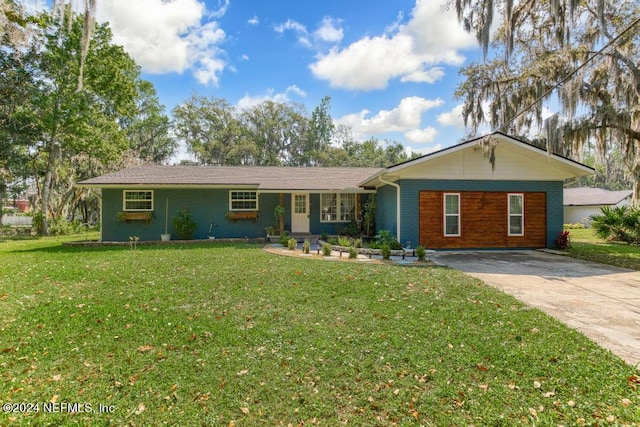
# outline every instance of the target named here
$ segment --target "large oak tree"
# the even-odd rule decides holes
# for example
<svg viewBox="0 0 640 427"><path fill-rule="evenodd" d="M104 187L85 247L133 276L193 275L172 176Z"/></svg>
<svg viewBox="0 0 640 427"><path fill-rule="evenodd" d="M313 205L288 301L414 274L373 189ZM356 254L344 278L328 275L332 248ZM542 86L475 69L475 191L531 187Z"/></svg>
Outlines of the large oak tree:
<svg viewBox="0 0 640 427"><path fill-rule="evenodd" d="M454 4L460 20L468 31L475 33L487 56L485 62L470 65L461 71L466 78L456 93L464 102L463 116L473 132L486 123L493 129L523 135L538 127L550 150L579 156L587 145L593 146L598 157L603 161L613 153L620 153L634 184L634 201L638 202L640 195L640 12L639 2L632 0L521 0L454 0ZM546 121L546 129L542 128L544 107L559 109L560 115ZM495 16L502 16L503 22L494 22Z"/></svg>
<svg viewBox="0 0 640 427"><path fill-rule="evenodd" d="M32 168L38 185L43 217L43 234L48 232L49 218L59 216L64 212L60 206L67 203L74 181L67 169L73 169L73 163L79 157L99 159L102 164L117 162L128 146L127 135L120 123L126 118L134 116L136 112L137 82L139 78L139 69L122 47L111 44L111 33L107 25L96 26L90 41L84 73L82 90L77 88L81 65L84 19L76 16L69 29L46 13L40 17L32 42L39 48L39 53L25 68L30 70L37 87L32 98L28 99L38 133L30 143L30 151L33 155Z"/></svg>

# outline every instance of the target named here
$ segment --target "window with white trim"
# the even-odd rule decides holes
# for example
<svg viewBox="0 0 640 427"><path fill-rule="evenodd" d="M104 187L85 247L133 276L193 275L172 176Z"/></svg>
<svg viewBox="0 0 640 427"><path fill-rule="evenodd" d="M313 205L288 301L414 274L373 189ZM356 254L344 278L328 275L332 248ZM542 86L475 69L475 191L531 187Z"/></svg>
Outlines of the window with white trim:
<svg viewBox="0 0 640 427"><path fill-rule="evenodd" d="M153 211L153 190L123 190L123 211Z"/></svg>
<svg viewBox="0 0 640 427"><path fill-rule="evenodd" d="M510 236L524 236L524 194L508 194L508 225L509 229L508 234Z"/></svg>
<svg viewBox="0 0 640 427"><path fill-rule="evenodd" d="M321 222L346 222L350 221L356 217L356 195L352 193L323 193L320 195L321 203Z"/></svg>
<svg viewBox="0 0 640 427"><path fill-rule="evenodd" d="M258 210L258 193L255 191L250 191L245 190L241 191L230 191L229 202L229 209L232 211L251 211Z"/></svg>
<svg viewBox="0 0 640 427"><path fill-rule="evenodd" d="M445 193L443 197L444 211L444 236L460 236L460 193Z"/></svg>

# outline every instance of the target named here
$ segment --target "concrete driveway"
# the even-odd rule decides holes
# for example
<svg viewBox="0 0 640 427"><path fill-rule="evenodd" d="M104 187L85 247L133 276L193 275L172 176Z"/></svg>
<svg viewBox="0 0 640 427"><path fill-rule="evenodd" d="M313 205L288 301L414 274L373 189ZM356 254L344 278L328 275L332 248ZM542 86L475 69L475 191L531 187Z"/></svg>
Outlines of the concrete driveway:
<svg viewBox="0 0 640 427"><path fill-rule="evenodd" d="M640 272L578 260L565 256L539 251L482 251L436 252L429 257L436 262L464 272L483 281L492 286L514 296L528 305L539 309L581 332L632 365L640 364Z"/></svg>

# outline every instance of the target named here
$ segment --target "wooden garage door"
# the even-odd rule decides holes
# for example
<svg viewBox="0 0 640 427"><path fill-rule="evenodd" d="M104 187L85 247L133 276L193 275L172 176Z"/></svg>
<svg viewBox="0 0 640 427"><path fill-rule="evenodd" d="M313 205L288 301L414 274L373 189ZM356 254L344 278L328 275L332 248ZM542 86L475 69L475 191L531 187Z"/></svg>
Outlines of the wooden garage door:
<svg viewBox="0 0 640 427"><path fill-rule="evenodd" d="M419 210L420 244L432 249L477 248L540 248L546 246L546 194L542 192L530 192L518 193L524 195L524 236L509 236L508 203L509 194L517 194L504 192L444 191L421 191L419 197ZM444 194L460 194L460 236L444 236L444 198Z"/></svg>

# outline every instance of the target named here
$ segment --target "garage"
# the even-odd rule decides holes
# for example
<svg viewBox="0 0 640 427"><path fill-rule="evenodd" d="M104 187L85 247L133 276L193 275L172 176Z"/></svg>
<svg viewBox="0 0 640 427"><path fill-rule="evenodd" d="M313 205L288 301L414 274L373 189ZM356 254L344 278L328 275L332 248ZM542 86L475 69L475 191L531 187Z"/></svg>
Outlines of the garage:
<svg viewBox="0 0 640 427"><path fill-rule="evenodd" d="M547 246L546 213L546 192L455 191L419 191L419 232L421 244L430 249L508 248L542 248Z"/></svg>

